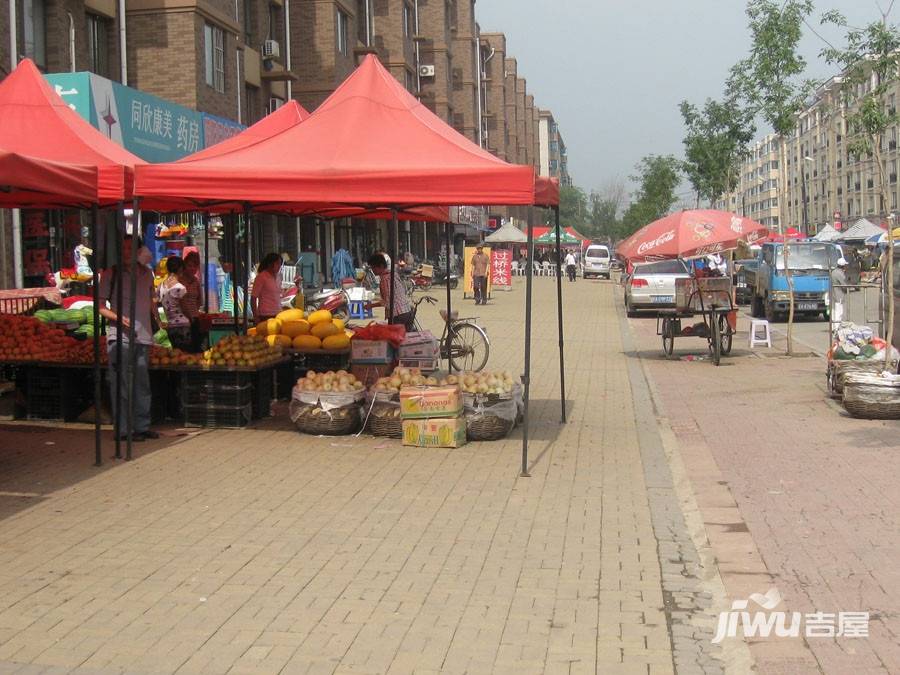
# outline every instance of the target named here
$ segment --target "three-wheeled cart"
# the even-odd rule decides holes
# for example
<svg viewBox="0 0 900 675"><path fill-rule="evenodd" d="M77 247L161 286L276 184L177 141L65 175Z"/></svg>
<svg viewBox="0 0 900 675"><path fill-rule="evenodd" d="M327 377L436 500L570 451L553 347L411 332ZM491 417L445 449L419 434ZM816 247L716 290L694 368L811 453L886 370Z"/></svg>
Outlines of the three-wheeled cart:
<svg viewBox="0 0 900 675"><path fill-rule="evenodd" d="M673 354L675 337L701 337L707 340L713 363L718 367L722 354L727 355L731 352L736 319L736 311L733 301L731 278L726 277L692 277L676 280L675 310L661 311L657 318L657 334L662 337L663 350L667 356ZM685 320L697 317L702 318L700 322L688 324Z"/></svg>

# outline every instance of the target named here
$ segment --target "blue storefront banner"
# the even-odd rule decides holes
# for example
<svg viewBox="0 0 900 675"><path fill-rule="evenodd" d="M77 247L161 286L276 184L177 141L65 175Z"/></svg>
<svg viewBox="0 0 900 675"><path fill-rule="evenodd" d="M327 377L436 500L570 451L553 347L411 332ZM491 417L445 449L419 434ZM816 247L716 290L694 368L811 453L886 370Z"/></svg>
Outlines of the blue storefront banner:
<svg viewBox="0 0 900 675"><path fill-rule="evenodd" d="M46 76L47 80L70 106L102 133L146 161L152 163L174 161L238 133L243 127L227 120L204 114L98 76L91 72L50 74Z"/></svg>

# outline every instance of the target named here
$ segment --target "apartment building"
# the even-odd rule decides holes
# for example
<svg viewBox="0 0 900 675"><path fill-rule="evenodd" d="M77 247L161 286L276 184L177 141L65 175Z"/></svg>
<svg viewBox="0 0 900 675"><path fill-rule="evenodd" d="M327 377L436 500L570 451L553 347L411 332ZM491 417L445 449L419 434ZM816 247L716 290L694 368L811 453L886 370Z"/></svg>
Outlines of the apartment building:
<svg viewBox="0 0 900 675"><path fill-rule="evenodd" d="M506 37L501 33L482 33L480 42L482 77L482 141L485 148L503 160L510 161L510 156L508 151L509 137L506 80L505 72L506 62Z"/></svg>
<svg viewBox="0 0 900 675"><path fill-rule="evenodd" d="M567 186L572 184L571 178L568 172L566 147L563 138L553 114L550 110L538 110L539 122L537 138L538 142L538 161L536 169L539 175L557 178L561 185Z"/></svg>
<svg viewBox="0 0 900 675"><path fill-rule="evenodd" d="M475 19L475 0L456 0L452 3L450 28L452 37L452 45L451 49L453 70L451 93L453 116L452 124L456 130L477 144L482 145L481 120L483 109L483 102L481 98L482 66L481 60L483 56L480 38L480 28Z"/></svg>
<svg viewBox="0 0 900 675"><path fill-rule="evenodd" d="M735 190L722 198L715 206L720 209L731 211L750 218L772 229L777 229L781 221L778 197L778 184L780 175L779 144L779 136L771 134L757 142L750 148L747 158L742 164L739 182Z"/></svg>

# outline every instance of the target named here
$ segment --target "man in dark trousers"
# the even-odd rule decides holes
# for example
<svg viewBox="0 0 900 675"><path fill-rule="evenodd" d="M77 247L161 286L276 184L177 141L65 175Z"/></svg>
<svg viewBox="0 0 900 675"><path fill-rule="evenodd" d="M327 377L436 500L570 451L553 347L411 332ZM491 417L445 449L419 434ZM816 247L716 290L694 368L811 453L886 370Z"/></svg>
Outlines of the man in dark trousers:
<svg viewBox="0 0 900 675"><path fill-rule="evenodd" d="M483 251L483 245L480 244L476 246L476 252L471 259L472 269L473 288L476 305L482 305L486 304L487 290L487 278L489 263L489 258Z"/></svg>

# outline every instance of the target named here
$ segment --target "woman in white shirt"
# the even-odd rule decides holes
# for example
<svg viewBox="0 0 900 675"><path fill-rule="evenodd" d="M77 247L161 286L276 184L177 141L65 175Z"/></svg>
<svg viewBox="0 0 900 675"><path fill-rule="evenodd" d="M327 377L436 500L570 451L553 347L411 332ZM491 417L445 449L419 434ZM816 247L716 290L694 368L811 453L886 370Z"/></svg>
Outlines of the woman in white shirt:
<svg viewBox="0 0 900 675"><path fill-rule="evenodd" d="M191 323L183 307L184 300L186 295L186 286L182 277L184 270L184 264L182 259L175 255L166 259L166 268L168 275L160 286L159 291L160 302L165 312L167 320L167 325L166 329L173 347L187 351L191 351L192 344L191 335Z"/></svg>

